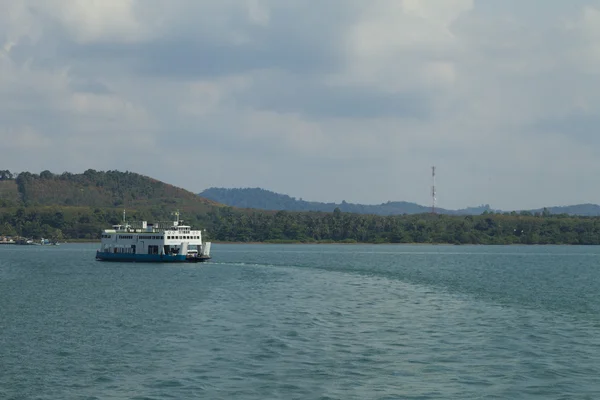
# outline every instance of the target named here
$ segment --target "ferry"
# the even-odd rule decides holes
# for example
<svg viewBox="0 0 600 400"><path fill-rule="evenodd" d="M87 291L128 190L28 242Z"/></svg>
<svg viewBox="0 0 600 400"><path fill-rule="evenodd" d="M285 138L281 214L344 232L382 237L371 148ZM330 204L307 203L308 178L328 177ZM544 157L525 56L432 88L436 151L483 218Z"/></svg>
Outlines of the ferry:
<svg viewBox="0 0 600 400"><path fill-rule="evenodd" d="M211 242L202 242L202 232L182 223L179 219L179 212L175 213L176 221L149 223L145 221L126 223L125 211L123 211L123 224L113 225L111 229L104 229L101 233L101 247L96 253L96 260L103 261L134 262L203 262L209 260Z"/></svg>

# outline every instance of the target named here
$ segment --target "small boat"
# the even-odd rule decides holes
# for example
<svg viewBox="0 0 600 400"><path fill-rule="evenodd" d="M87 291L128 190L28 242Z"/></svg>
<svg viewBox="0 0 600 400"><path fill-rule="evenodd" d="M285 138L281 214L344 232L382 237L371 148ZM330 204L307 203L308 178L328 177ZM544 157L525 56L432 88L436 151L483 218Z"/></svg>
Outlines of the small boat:
<svg viewBox="0 0 600 400"><path fill-rule="evenodd" d="M96 260L103 261L134 262L203 262L210 259L211 242L202 242L202 231L193 229L188 225L183 225L179 218L179 212L175 213L176 221L150 223L146 221L126 223L125 211L123 211L123 224L113 225L111 229L104 229L101 234L101 247L96 253Z"/></svg>

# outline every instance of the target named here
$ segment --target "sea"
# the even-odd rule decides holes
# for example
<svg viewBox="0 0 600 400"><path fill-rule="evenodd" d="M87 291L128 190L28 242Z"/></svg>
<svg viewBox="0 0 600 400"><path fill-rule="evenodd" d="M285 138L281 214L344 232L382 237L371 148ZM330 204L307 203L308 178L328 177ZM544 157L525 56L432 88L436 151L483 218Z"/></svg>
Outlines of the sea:
<svg viewBox="0 0 600 400"><path fill-rule="evenodd" d="M0 246L0 399L444 399L600 399L600 247L554 246L337 245L216 244L212 246L212 261L201 264L112 263L95 261L96 244L66 244L59 246Z"/></svg>

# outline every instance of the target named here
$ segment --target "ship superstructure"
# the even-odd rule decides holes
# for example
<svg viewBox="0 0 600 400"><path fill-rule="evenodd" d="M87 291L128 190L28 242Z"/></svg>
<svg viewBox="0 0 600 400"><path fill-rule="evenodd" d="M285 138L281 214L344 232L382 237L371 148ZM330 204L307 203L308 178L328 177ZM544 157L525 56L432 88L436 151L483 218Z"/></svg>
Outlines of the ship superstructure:
<svg viewBox="0 0 600 400"><path fill-rule="evenodd" d="M165 262L201 262L210 259L211 242L202 242L202 230L193 230L190 225L185 225L179 219L179 212L174 213L176 217L175 221L150 223L146 221L132 222L126 222L124 211L122 224L113 225L112 228L103 230L101 234L101 247L96 254L96 259L103 261Z"/></svg>

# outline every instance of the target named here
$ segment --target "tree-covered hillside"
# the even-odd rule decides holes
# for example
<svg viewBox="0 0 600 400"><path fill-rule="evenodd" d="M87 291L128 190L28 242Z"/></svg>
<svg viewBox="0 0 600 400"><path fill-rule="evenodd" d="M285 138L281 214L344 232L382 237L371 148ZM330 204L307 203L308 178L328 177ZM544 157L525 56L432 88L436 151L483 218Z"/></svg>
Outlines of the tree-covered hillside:
<svg viewBox="0 0 600 400"><path fill-rule="evenodd" d="M0 206L8 207L55 206L99 207L125 207L134 209L140 207L180 207L206 211L208 207L218 205L213 201L205 199L185 190L136 173L113 171L97 171L90 169L81 174L74 174L66 172L59 175L46 171L36 174L28 172L22 172L15 176L8 171L9 178L0 179ZM0 170L0 178L4 176Z"/></svg>
<svg viewBox="0 0 600 400"><path fill-rule="evenodd" d="M0 173L0 236L44 237L58 239L98 239L101 229L121 221L123 208L127 209L128 221L162 221L171 219L171 213L177 209L181 210L184 220L195 227L206 229L208 239L216 241L257 242L326 242L409 243L495 244L600 244L600 218L552 214L548 208L538 213L525 212L493 213L486 211L481 215L449 215L425 213L407 215L385 216L344 212L341 208L334 208L331 212L311 211L297 212L244 209L222 206L184 190L138 174L114 171L102 172L89 170L82 174L53 174L45 171L40 174L21 173L16 176Z"/></svg>
<svg viewBox="0 0 600 400"><path fill-rule="evenodd" d="M0 236L49 237L61 237L75 239L94 239L99 237L100 230L121 220L122 212L126 208L129 218L136 220L169 220L173 211L180 210L190 222L199 223L214 208L221 207L216 202L199 197L193 193L142 175L130 172L109 171L105 172L90 169L81 174L64 173L59 175L47 171L37 174L26 172L14 174L9 171L0 171Z"/></svg>

